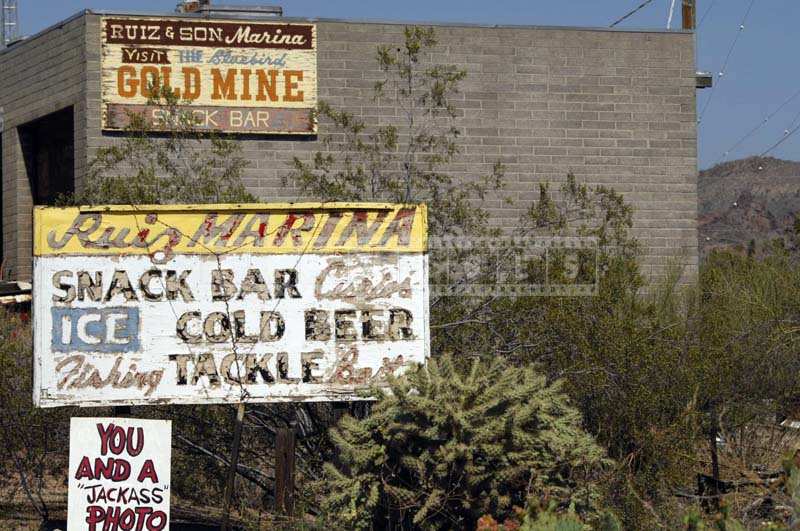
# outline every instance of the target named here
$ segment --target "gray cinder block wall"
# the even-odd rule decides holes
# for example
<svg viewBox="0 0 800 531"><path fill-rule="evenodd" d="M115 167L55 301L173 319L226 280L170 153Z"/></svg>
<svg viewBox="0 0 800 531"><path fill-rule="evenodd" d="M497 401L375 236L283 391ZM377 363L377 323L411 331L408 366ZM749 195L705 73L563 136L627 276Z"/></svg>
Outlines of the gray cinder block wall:
<svg viewBox="0 0 800 531"><path fill-rule="evenodd" d="M697 277L697 177L694 36L686 32L613 31L593 29L435 25L440 44L433 57L436 62L458 65L469 73L455 100L459 110L463 153L451 172L465 179L487 173L498 159L506 165L506 194L516 198L511 208L498 197L487 202L494 222L511 227L537 194L539 181L562 182L570 171L583 183L608 185L621 192L635 208L635 234L643 244L645 272L653 278L662 275L672 262L683 264L688 282ZM6 108L6 124L3 136L3 234L6 263L18 279L30 277L30 193L13 127L66 105L75 105L76 179L78 187L93 150L115 140L100 131L100 15L88 12L0 55L0 104ZM403 24L326 21L317 21L319 98L352 111L369 120L399 116L397 109L379 106L372 99L373 82L381 76L375 58L377 44L402 42ZM294 156L309 157L320 146L312 137L242 137L244 154L251 164L245 175L246 185L266 201L299 199L297 191L280 184Z"/></svg>
<svg viewBox="0 0 800 531"><path fill-rule="evenodd" d="M3 125L0 134L2 142L2 211L3 262L5 279L27 280L31 277L32 229L32 192L23 157L18 127L59 110L69 107L74 108L75 175L86 170L86 129L79 118L86 115L86 61L88 53L85 28L86 22L83 17L75 17L29 40L0 51L0 103Z"/></svg>

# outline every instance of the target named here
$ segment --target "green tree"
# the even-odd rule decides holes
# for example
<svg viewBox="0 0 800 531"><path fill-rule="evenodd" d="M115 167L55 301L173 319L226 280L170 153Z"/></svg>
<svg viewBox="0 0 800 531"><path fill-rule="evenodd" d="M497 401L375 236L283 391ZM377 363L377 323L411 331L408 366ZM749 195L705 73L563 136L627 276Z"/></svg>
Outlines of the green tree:
<svg viewBox="0 0 800 531"><path fill-rule="evenodd" d="M377 61L384 78L375 83L374 99L398 110L401 119L382 125L367 123L351 112L339 110L324 102L318 106L317 116L331 132L320 137L325 149L315 153L311 161L294 158L294 166L284 182L298 186L300 193L322 200L385 201L428 204L430 231L435 235L476 232L483 229L487 214L477 204L489 191L498 190L502 186L503 167L497 162L487 175L464 180L455 178L447 172L447 165L456 162L461 151L457 141L461 133L457 125L459 112L451 100L466 72L451 65L431 64L425 59L438 45L434 29L411 26L404 29L404 42L398 47L378 46Z"/></svg>
<svg viewBox="0 0 800 531"><path fill-rule="evenodd" d="M800 400L800 355L800 272L790 253L777 249L760 257L744 256L727 252L713 252L702 267L698 307L691 331L695 352L692 366L697 389L697 407L702 416L702 426L707 442L711 475L719 480L721 474L717 437L733 438L748 426L770 424L792 412Z"/></svg>
<svg viewBox="0 0 800 531"><path fill-rule="evenodd" d="M531 498L557 504L562 510L571 507L581 513L593 512L599 496L596 480L604 461L603 452L582 429L580 413L569 404L558 383L550 383L532 367L511 367L499 358L491 362L475 361L462 369L451 357L441 357L411 371L406 377L391 380L391 394L380 393L370 416L362 420L346 416L331 433L338 459L325 465L325 477L318 485L323 493L322 507L331 523L348 529L449 529L473 527L483 513L504 517Z"/></svg>
<svg viewBox="0 0 800 531"><path fill-rule="evenodd" d="M2 501L4 507L0 514L5 511L25 514L27 508L44 522L55 516L61 505L60 500L52 495L51 477L66 467L69 436L68 419L76 411L72 408L63 408L56 410L43 410L34 407L32 401L32 337L29 315L0 308L0 444L2 448L0 455L0 470L8 481L19 486L19 491L6 490L8 497ZM2 487L8 490L8 483L4 482Z"/></svg>
<svg viewBox="0 0 800 531"><path fill-rule="evenodd" d="M248 163L242 156L240 142L211 131L201 130L190 110L185 109L168 86L152 87L148 106L159 109L169 122L165 132L154 132L154 126L144 113L128 113L128 124L119 140L107 146L98 148L89 165L89 170L81 187L73 196L62 199L61 204L171 204L256 202L257 198L247 190L242 181L242 174Z"/></svg>
<svg viewBox="0 0 800 531"><path fill-rule="evenodd" d="M554 191L546 184L541 185L539 196L516 228L514 234L546 237L583 236L596 238L598 246L585 253L578 251L579 263L589 265L584 281L598 284L595 296L489 297L477 300L450 298L432 301L433 352L451 352L457 356L503 356L519 366L537 364L550 379L564 380L564 388L584 416L584 425L618 462L618 473L607 485L607 498L621 509L627 525L638 528L653 524L648 503L664 491L665 479L685 478L686 466L683 449L694 444L694 417L690 409L694 390L675 349L685 340L686 322L678 311L675 292L678 276L666 280L663 292L652 285L650 295L640 292L645 282L639 270L638 242L629 234L633 224L633 211L620 194L606 187L583 185L570 174L563 185ZM548 275L560 275L565 265L565 253L552 252ZM530 282L541 282L545 273L541 260L532 262L527 269Z"/></svg>

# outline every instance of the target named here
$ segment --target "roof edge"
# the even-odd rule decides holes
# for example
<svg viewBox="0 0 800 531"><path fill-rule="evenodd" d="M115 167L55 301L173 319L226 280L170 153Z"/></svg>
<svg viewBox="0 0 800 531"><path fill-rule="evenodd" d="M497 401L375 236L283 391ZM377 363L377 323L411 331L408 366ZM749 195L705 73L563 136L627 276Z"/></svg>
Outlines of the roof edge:
<svg viewBox="0 0 800 531"><path fill-rule="evenodd" d="M421 25L437 27L454 27L500 29L558 30L627 33L680 34L694 34L693 30L652 28L633 28L578 26L533 25L497 24L457 22L401 20L363 19L348 19L317 17L276 17L262 20L268 21L272 20L288 22L333 23L375 24L388 25ZM110 16L157 17L206 19L202 13L175 13L84 9L67 18L51 25L30 36L24 37L11 45L0 49L1 56L51 31L58 29L71 22L86 15ZM229 15L213 17L217 19L247 19L246 15L239 16Z"/></svg>
<svg viewBox="0 0 800 531"><path fill-rule="evenodd" d="M324 17L290 17L282 16L260 20L265 21L275 20L291 22L313 22L350 23L395 25L422 25L444 27L467 27L505 29L534 29L557 30L592 31L630 33L693 34L692 30L657 28L633 28L577 26L500 24L414 20L357 19L332 18ZM203 13L174 13L86 9L87 13L103 16L157 16L175 18L207 18ZM229 14L215 17L217 19L246 19L247 15L236 16Z"/></svg>
<svg viewBox="0 0 800 531"><path fill-rule="evenodd" d="M92 10L88 9L84 9L76 13L33 34L29 36L24 36L10 45L0 49L0 56L5 54L28 42L36 39L51 31L61 28L67 24L88 14L93 14Z"/></svg>

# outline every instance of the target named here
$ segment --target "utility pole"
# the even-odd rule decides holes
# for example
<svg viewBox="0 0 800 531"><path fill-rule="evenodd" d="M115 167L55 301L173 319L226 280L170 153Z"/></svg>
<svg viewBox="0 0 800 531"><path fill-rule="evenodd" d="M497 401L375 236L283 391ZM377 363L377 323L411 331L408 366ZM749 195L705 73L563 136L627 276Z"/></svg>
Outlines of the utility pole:
<svg viewBox="0 0 800 531"><path fill-rule="evenodd" d="M19 38L18 9L18 4L17 0L0 0L0 49L6 46L11 42Z"/></svg>
<svg viewBox="0 0 800 531"><path fill-rule="evenodd" d="M694 30L696 27L696 0L682 0L682 22L683 20L682 28L685 30Z"/></svg>

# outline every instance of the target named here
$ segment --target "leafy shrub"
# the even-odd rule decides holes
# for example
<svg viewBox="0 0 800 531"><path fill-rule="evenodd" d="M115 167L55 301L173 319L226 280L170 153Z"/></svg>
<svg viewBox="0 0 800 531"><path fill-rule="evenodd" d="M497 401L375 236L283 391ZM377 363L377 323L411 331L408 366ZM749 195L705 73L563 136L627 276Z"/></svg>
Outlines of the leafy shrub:
<svg viewBox="0 0 800 531"><path fill-rule="evenodd" d="M129 113L129 124L117 142L97 149L81 186L75 194L60 198L59 203L67 205L126 204L135 205L154 204L209 203L252 203L259 199L246 189L242 177L248 163L242 156L242 147L237 141L214 132L201 130L192 113L181 108L181 103L168 86L150 88L154 95L148 100L148 105L160 108L165 116L171 116L169 132L157 133L142 113Z"/></svg>
<svg viewBox="0 0 800 531"><path fill-rule="evenodd" d="M598 496L595 477L605 459L602 451L582 429L580 413L570 406L558 383L550 383L532 367L513 367L500 360L474 361L460 368L452 357L445 356L413 369L403 378L391 380L391 394L380 394L370 416L360 421L347 415L330 434L338 452L338 462L326 464L324 479L318 483L324 514L337 526L350 529L453 529L473 527L481 515L488 514L503 518L513 513L513 506L522 506L531 497L565 508L571 505L580 513L592 512Z"/></svg>
<svg viewBox="0 0 800 531"><path fill-rule="evenodd" d="M62 408L47 410L35 408L32 402L32 333L30 320L28 312L15 312L0 306L0 446L3 450L0 460L0 470L3 478L0 482L0 488L20 486L18 495L11 494L3 503L7 509L17 503L24 507L28 505L44 522L50 518L53 504L52 483L47 480L55 474L60 474L66 468L68 443L68 419L74 408Z"/></svg>

